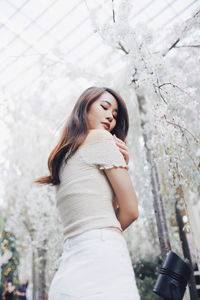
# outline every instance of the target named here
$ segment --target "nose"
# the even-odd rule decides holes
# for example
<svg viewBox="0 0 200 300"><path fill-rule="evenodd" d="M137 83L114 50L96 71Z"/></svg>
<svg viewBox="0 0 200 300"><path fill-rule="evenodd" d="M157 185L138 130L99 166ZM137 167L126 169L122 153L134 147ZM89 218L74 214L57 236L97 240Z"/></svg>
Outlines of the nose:
<svg viewBox="0 0 200 300"><path fill-rule="evenodd" d="M113 118L112 112L108 112L107 110L107 114L106 119L110 120L108 121L111 122L112 122Z"/></svg>
<svg viewBox="0 0 200 300"><path fill-rule="evenodd" d="M106 117L106 119L111 123L113 119L113 117L111 116Z"/></svg>

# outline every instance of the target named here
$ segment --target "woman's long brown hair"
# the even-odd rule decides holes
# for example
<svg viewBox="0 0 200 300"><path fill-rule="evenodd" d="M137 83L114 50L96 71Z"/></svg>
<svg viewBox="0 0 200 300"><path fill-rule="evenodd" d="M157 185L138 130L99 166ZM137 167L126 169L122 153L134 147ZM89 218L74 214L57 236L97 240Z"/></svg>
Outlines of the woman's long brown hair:
<svg viewBox="0 0 200 300"><path fill-rule="evenodd" d="M90 87L83 92L78 99L68 119L66 124L63 129L61 136L57 144L52 151L49 156L48 161L48 168L50 172L50 176L44 176L33 181L41 184L48 184L57 185L60 183L59 172L63 159L65 158L65 164L67 161L67 159L73 155L81 144L83 143L89 131L89 127L88 123L87 114L89 110L91 104L97 100L104 92L109 92L116 100L118 104L118 113L116 125L110 134L115 134L116 136L124 141L127 135L129 124L128 114L125 102L118 92L117 92L112 89L104 87Z"/></svg>

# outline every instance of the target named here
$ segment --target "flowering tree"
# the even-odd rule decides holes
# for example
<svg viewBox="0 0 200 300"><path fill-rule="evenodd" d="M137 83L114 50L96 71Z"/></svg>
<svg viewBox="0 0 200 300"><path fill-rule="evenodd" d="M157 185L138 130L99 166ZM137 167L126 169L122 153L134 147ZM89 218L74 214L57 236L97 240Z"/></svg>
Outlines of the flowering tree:
<svg viewBox="0 0 200 300"><path fill-rule="evenodd" d="M154 200L154 207L157 217L157 226L159 233L160 242L163 253L170 247L165 216L165 210L169 221L175 212L174 205L178 198L178 205L185 207L190 220L188 205L195 205L192 195L199 195L199 121L197 112L200 104L196 100L199 90L199 86L196 78L199 55L197 42L199 34L199 11L183 24L175 27L167 33L164 44L157 33L149 32L148 28L142 25L133 29L127 20L131 10L130 1L122 1L117 14L113 7L113 17L110 23L98 23L97 10L93 17L93 22L96 30L101 36L104 41L114 49L118 49L124 53L127 67L126 86L134 86L136 91L144 141L151 174ZM199 260L199 247L196 242L196 253ZM182 68L185 57L189 59ZM176 52L182 50L181 56ZM198 237L194 228L194 236Z"/></svg>
<svg viewBox="0 0 200 300"><path fill-rule="evenodd" d="M140 203L140 219L125 231L133 261L146 257L152 258L160 254L158 235L163 255L171 247L181 253L181 244L179 238L172 225L175 221L175 205L187 214L196 250L194 258L199 259L199 246L197 242L200 236L198 215L199 205L197 201L199 193L199 128L197 96L199 92L197 62L199 58L198 44L194 44L199 36L199 13L195 15L186 22L165 33L165 39L141 24L135 28L130 25L128 19L131 8L130 1L122 1L117 11L113 8L111 20L104 23L98 18L99 11L91 11L91 18L95 30L110 48L112 55L120 53L120 60L123 64L118 74L102 72L109 66L109 58L103 62L101 75L95 75L94 69L75 67L67 62L61 50L55 49L58 59L56 63L48 57L41 57L37 65L44 72L35 85L21 94L15 101L2 95L0 99L1 103L1 118L4 130L7 133L2 143L1 178L4 188L3 196L8 205L4 207L7 229L15 233L18 239L18 248L21 253L31 252L32 259L27 261L32 268L32 274L26 274L32 278L34 285L34 299L43 299L57 265L57 260L62 250L62 225L57 213L53 187L39 187L32 182L36 178L47 173L47 158L59 135L60 130L80 92L91 83L102 86L118 87L119 91L126 100L130 118L130 127L128 141L130 160L130 172ZM54 92L54 86L61 77L69 92L60 100ZM80 78L84 79L84 84L79 81Z"/></svg>

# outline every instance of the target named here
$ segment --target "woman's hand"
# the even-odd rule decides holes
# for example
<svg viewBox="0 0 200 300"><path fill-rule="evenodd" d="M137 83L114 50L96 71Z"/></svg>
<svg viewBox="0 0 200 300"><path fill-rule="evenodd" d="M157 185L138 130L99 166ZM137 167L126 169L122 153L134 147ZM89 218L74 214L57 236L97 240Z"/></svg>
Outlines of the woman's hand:
<svg viewBox="0 0 200 300"><path fill-rule="evenodd" d="M118 146L120 151L124 157L124 158L126 162L127 165L129 161L129 158L128 147L127 147L125 142L118 138L117 138L115 134L113 136L117 146Z"/></svg>

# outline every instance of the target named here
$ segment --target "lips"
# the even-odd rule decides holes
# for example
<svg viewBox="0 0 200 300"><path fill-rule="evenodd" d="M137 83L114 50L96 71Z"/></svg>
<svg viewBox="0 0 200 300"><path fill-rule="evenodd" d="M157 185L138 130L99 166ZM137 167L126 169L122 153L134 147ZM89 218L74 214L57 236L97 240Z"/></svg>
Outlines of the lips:
<svg viewBox="0 0 200 300"><path fill-rule="evenodd" d="M110 128L110 124L108 123L102 122L102 123L106 129L107 130L111 129Z"/></svg>

